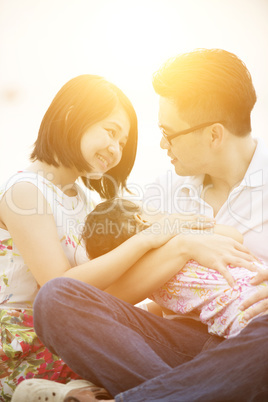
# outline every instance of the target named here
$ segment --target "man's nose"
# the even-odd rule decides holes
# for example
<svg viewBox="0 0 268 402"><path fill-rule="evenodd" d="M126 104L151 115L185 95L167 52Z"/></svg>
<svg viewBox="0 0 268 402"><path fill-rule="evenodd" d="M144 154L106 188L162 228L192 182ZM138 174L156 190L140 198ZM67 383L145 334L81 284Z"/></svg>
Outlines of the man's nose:
<svg viewBox="0 0 268 402"><path fill-rule="evenodd" d="M163 149L169 149L170 147L170 145L168 141L162 136L160 143L160 147Z"/></svg>

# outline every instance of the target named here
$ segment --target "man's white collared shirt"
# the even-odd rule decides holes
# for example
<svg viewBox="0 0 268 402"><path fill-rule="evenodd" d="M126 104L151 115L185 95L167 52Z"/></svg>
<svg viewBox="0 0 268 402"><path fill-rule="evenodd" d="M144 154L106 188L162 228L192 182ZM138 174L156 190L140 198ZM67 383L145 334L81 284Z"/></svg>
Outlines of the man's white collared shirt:
<svg viewBox="0 0 268 402"><path fill-rule="evenodd" d="M215 217L217 223L232 226L238 229L244 237L244 244L257 256L261 258L268 263L268 150L263 141L259 139L251 162L243 179L230 193L226 202L224 203ZM143 201L145 211L155 210L167 213L196 214L206 215L213 218L213 208L202 199L203 183L204 176L184 177L178 176L174 171L168 170L166 174L160 177L153 183L145 185L145 195Z"/></svg>

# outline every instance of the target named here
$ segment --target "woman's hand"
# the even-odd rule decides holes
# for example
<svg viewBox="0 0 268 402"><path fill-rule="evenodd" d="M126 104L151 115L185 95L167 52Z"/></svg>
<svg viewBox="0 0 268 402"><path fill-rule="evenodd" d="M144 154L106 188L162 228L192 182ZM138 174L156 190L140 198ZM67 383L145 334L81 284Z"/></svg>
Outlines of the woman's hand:
<svg viewBox="0 0 268 402"><path fill-rule="evenodd" d="M268 286L265 286L256 293L241 304L240 308L242 311L247 310L244 316L245 320L249 320L254 317L261 313L264 314L268 314ZM258 285L264 281L268 281L268 271L261 269L258 273L251 281L251 285Z"/></svg>
<svg viewBox="0 0 268 402"><path fill-rule="evenodd" d="M188 254L201 265L213 269L222 274L229 284L230 286L234 286L235 282L228 267L228 265L243 267L251 271L255 271L257 270L254 266L254 262L258 261L245 246L231 238L221 235L196 231L188 234L184 233L185 246L188 247Z"/></svg>
<svg viewBox="0 0 268 402"><path fill-rule="evenodd" d="M173 237L185 231L194 230L199 230L212 229L214 225L214 219L201 215L193 215L172 214L163 217L159 220L151 224L152 225L138 234L144 236L145 241L149 242L151 248L157 248L163 245Z"/></svg>

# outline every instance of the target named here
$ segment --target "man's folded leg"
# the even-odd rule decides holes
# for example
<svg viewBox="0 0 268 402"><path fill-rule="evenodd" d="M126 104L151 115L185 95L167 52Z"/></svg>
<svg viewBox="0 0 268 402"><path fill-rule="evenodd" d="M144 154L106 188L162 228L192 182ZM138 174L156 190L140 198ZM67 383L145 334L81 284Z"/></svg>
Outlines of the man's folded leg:
<svg viewBox="0 0 268 402"><path fill-rule="evenodd" d="M238 336L225 341L216 347L203 352L190 361L179 366L162 375L147 381L139 386L120 394L115 397L116 402L141 402L145 401L164 402L232 402L268 402L268 314L252 321Z"/></svg>
<svg viewBox="0 0 268 402"><path fill-rule="evenodd" d="M58 355L78 374L83 378L105 388L113 396L137 386L151 379L170 372L174 367L187 362L206 348L219 344L223 339L210 336L207 332L207 328L198 322L191 320L170 321L156 316L122 301L108 294L82 282L68 278L57 278L44 285L39 292L34 305L34 323L37 334L45 345L53 352Z"/></svg>

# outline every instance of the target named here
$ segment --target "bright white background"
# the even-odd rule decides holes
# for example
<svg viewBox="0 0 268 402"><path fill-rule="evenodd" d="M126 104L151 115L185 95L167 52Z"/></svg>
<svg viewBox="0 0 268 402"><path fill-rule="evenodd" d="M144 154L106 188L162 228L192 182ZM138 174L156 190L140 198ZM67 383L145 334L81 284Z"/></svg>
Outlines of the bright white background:
<svg viewBox="0 0 268 402"><path fill-rule="evenodd" d="M139 145L136 165L130 178L130 182L143 184L170 167L165 152L159 149L160 135L157 126L157 98L152 89L151 80L152 74L166 58L199 47L216 47L225 49L235 53L245 62L252 74L258 97L253 116L253 135L263 137L268 145L267 119L268 101L268 0L88 0L0 0L0 178L1 182L12 173L28 164L27 160L32 144L35 140L42 117L55 94L65 82L77 75L85 73L99 74L112 81L122 88L132 101L139 117Z"/></svg>

